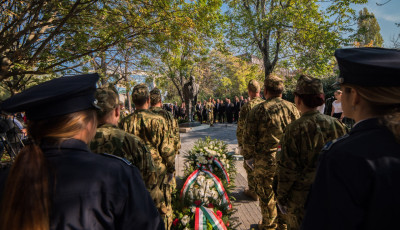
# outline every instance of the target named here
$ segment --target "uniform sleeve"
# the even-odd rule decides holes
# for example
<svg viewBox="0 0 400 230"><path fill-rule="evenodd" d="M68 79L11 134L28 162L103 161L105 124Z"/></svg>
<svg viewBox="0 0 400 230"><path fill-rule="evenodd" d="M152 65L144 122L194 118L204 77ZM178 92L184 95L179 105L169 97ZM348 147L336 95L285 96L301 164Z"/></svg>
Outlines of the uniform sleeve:
<svg viewBox="0 0 400 230"><path fill-rule="evenodd" d="M245 122L243 136L247 137L243 139L242 138L243 144L243 150L242 152L244 159L250 159L255 157L254 152L255 154L255 150L256 142L258 138L258 120L256 116L256 111L258 107L257 105L256 107L251 110L248 115Z"/></svg>
<svg viewBox="0 0 400 230"><path fill-rule="evenodd" d="M124 143L125 152L131 154L132 160L134 164L139 170L142 176L146 186L149 190L157 184L157 176L156 167L150 152L143 142L135 139L131 136L126 136Z"/></svg>
<svg viewBox="0 0 400 230"><path fill-rule="evenodd" d="M180 138L179 127L178 120L173 118L174 117L172 117L174 125L175 131L175 139L176 151L178 155L179 153L179 149L181 149L181 142Z"/></svg>
<svg viewBox="0 0 400 230"><path fill-rule="evenodd" d="M134 167L130 167L131 172L130 173L131 175L127 177L128 181L124 181L128 188L128 196L126 200L123 208L120 215L115 220L116 225L116 229L126 230L131 229L156 230L160 230L165 229L164 224L145 186L140 176L138 169Z"/></svg>
<svg viewBox="0 0 400 230"><path fill-rule="evenodd" d="M277 169L278 179L277 198L279 203L284 206L287 206L288 199L293 185L296 180L297 182L300 173L295 169L299 167L296 164L296 156L299 156L299 152L295 142L295 138L291 135L288 129L282 137L281 146L281 151L277 153Z"/></svg>
<svg viewBox="0 0 400 230"><path fill-rule="evenodd" d="M329 157L325 152L321 156L315 180L309 195L309 199L306 205L306 214L301 228L305 230L320 229L363 229L363 219L365 218L364 205L368 199L367 195L371 189L371 180L369 177L370 174L367 163L360 159L349 154L342 154L348 156L339 158Z"/></svg>
<svg viewBox="0 0 400 230"><path fill-rule="evenodd" d="M167 170L168 173L172 173L175 172L175 159L174 138L170 137L173 136L168 134L171 132L167 126L164 120L160 120L159 124L158 133L159 137L160 135L160 142L159 151L163 161L165 163Z"/></svg>
<svg viewBox="0 0 400 230"><path fill-rule="evenodd" d="M248 113L248 106L243 106L241 110L240 110L238 122L237 127L237 131L236 133L239 147L242 147L243 144L241 143L243 142L242 137L243 139L244 126L246 121L246 117Z"/></svg>

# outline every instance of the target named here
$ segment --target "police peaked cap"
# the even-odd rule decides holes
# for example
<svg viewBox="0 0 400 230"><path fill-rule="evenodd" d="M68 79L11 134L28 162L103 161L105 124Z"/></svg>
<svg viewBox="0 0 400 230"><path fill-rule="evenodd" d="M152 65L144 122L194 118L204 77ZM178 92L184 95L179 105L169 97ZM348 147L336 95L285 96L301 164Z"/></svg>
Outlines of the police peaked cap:
<svg viewBox="0 0 400 230"><path fill-rule="evenodd" d="M373 86L377 87L382 86L387 87L394 86L400 86L400 51L395 49L375 48L348 48L336 50L335 55L339 66L340 74L337 83L342 84L352 84L362 86Z"/></svg>
<svg viewBox="0 0 400 230"><path fill-rule="evenodd" d="M96 101L94 95L96 88L96 83L99 78L99 74L88 74L82 75L61 77L48 81L32 87L27 90L13 96L4 101L1 105L1 110L11 113L26 111L26 115L29 120L40 120L48 118L67 114L93 108L97 108Z"/></svg>

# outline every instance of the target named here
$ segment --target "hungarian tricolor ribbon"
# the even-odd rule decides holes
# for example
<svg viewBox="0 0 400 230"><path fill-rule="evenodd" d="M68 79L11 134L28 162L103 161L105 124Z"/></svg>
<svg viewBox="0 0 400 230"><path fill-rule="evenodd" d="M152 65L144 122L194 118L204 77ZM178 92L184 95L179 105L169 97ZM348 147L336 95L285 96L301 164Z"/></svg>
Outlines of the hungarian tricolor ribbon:
<svg viewBox="0 0 400 230"><path fill-rule="evenodd" d="M196 207L195 216L195 230L206 230L207 228L207 219L212 226L214 230L227 230L227 229L222 219L215 214L212 209L206 208L203 206L199 206L201 207Z"/></svg>
<svg viewBox="0 0 400 230"><path fill-rule="evenodd" d="M191 174L189 176L185 182L180 194L181 199L184 199L188 191L191 186L196 180L201 170L203 172L212 178L214 182L218 192L222 197L222 202L223 204L227 204L229 209L233 208L232 207L230 200L226 192L222 183L219 178L208 170L203 166L197 165L201 166Z"/></svg>
<svg viewBox="0 0 400 230"><path fill-rule="evenodd" d="M218 166L216 167L220 168L223 173L224 176L228 184L230 183L230 179L228 174L223 165L217 158L213 157L213 162Z"/></svg>

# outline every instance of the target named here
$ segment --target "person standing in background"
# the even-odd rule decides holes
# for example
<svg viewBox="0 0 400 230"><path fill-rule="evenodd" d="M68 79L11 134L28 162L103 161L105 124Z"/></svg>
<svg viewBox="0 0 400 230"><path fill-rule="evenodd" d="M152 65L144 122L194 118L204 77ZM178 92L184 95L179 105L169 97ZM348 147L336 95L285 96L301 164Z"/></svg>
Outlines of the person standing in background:
<svg viewBox="0 0 400 230"><path fill-rule="evenodd" d="M336 100L332 102L332 107L331 116L332 116L340 120L344 119L343 118L343 113L341 101L342 91L340 90L336 90L334 94Z"/></svg>

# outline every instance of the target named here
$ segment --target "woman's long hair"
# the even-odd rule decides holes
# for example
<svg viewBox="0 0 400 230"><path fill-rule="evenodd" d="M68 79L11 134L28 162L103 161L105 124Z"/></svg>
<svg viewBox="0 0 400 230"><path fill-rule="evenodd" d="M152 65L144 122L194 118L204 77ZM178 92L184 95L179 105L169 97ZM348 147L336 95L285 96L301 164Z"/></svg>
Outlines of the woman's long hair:
<svg viewBox="0 0 400 230"><path fill-rule="evenodd" d="M3 194L0 212L0 229L37 230L48 230L50 226L49 219L50 202L49 197L49 175L46 160L40 146L41 143L44 138L49 138L60 143L64 140L73 137L86 128L88 123L92 121L94 126L97 126L96 113L94 110L86 110L44 120L28 122L27 130L32 143L25 146L19 153L10 170Z"/></svg>

